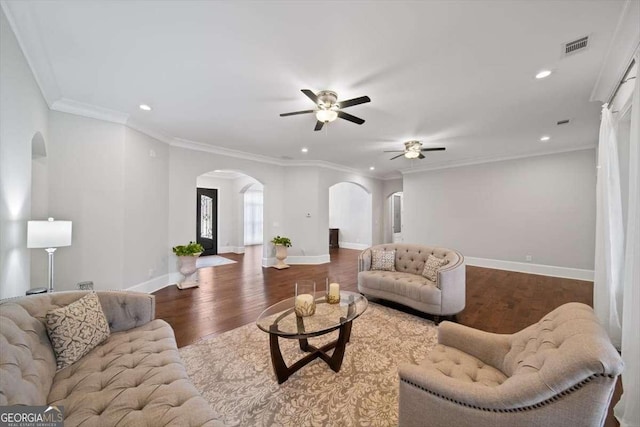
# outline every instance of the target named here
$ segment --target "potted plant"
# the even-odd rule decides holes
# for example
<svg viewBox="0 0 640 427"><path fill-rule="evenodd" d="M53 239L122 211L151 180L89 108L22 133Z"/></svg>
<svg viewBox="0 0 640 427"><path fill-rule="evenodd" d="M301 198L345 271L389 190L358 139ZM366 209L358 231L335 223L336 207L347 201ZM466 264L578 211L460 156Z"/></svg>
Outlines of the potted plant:
<svg viewBox="0 0 640 427"><path fill-rule="evenodd" d="M287 248L292 246L291 241L288 237L282 237L278 235L271 240L271 243L274 244L276 251L276 258L278 263L272 267L279 269L284 269L290 266L283 262L287 257Z"/></svg>
<svg viewBox="0 0 640 427"><path fill-rule="evenodd" d="M178 289L184 289L198 286L198 272L196 264L197 258L204 250L201 244L191 241L186 245L179 245L172 248L173 253L178 257L178 268L183 277L177 284Z"/></svg>

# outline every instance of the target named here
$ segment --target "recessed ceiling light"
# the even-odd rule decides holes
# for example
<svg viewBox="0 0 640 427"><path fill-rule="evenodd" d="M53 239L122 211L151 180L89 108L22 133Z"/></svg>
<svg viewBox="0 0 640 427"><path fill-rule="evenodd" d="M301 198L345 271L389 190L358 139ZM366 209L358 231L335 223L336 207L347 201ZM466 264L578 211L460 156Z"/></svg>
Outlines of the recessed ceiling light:
<svg viewBox="0 0 640 427"><path fill-rule="evenodd" d="M369 169L370 170L375 170L375 167L374 166L370 166Z"/></svg>
<svg viewBox="0 0 640 427"><path fill-rule="evenodd" d="M546 135L544 137L543 135L540 139L540 141L549 141L550 139L550 137Z"/></svg>
<svg viewBox="0 0 640 427"><path fill-rule="evenodd" d="M306 153L308 152L308 148L304 147L301 149L301 152Z"/></svg>
<svg viewBox="0 0 640 427"><path fill-rule="evenodd" d="M149 105L145 104L140 104L139 107L142 110L147 111L151 111L151 107Z"/></svg>
<svg viewBox="0 0 640 427"><path fill-rule="evenodd" d="M548 70L543 70L536 74L536 79L542 79L547 77L551 75L552 73L552 71Z"/></svg>

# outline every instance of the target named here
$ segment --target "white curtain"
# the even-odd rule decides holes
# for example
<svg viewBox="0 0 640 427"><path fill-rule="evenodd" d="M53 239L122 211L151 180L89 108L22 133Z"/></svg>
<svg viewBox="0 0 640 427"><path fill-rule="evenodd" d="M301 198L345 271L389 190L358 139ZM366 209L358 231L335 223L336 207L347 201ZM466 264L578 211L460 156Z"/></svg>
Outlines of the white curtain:
<svg viewBox="0 0 640 427"><path fill-rule="evenodd" d="M259 190L249 189L244 194L244 244L248 245L263 244L263 191Z"/></svg>
<svg viewBox="0 0 640 427"><path fill-rule="evenodd" d="M602 111L598 153L597 188L596 238L594 284L594 309L609 334L612 341L617 348L621 347L622 309L622 276L624 260L624 237L616 131L611 113L605 104Z"/></svg>
<svg viewBox="0 0 640 427"><path fill-rule="evenodd" d="M630 139L629 192L625 257L623 279L623 291L624 297L622 323L622 356L625 366L622 376L623 394L619 402L615 407L614 414L620 423L621 427L640 427L640 421L640 169L640 82L636 81L633 95ZM640 58L636 55L636 64Z"/></svg>

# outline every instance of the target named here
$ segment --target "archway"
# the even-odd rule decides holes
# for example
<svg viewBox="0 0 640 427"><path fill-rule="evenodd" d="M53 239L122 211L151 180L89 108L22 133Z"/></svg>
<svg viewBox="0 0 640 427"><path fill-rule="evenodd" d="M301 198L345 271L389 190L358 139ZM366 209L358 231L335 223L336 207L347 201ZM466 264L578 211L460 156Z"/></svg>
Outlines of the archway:
<svg viewBox="0 0 640 427"><path fill-rule="evenodd" d="M33 136L31 142L31 206L30 219L45 219L49 216L48 189L48 172L47 151L45 141L43 136L40 132L36 132ZM40 286L47 283L47 271L46 266L48 262L46 251L30 251L31 261L31 283L36 284Z"/></svg>
<svg viewBox="0 0 640 427"><path fill-rule="evenodd" d="M388 213L389 221L388 228L384 232L385 242L394 243L404 242L402 231L403 229L402 225L403 223L403 192L395 192L388 196Z"/></svg>
<svg viewBox="0 0 640 427"><path fill-rule="evenodd" d="M197 217L197 222L205 223L212 228L204 231L207 236L215 235L216 253L233 253L240 254L245 252L245 199L252 196L255 203L262 202L263 185L256 179L242 172L231 170L215 170L203 174L197 177L196 184L197 189L215 190L215 211L210 212L214 217L209 224L206 211L202 216L202 206L199 210L201 215ZM255 234L251 236L252 245L262 244L262 231L263 215L262 208L255 207L251 211L253 223L249 229ZM260 238L259 243L255 233L255 228L259 228ZM196 231L203 235L203 226L197 227Z"/></svg>
<svg viewBox="0 0 640 427"><path fill-rule="evenodd" d="M329 188L329 228L338 235L338 246L341 248L362 250L372 245L372 194L359 184L351 182L340 182L333 185Z"/></svg>

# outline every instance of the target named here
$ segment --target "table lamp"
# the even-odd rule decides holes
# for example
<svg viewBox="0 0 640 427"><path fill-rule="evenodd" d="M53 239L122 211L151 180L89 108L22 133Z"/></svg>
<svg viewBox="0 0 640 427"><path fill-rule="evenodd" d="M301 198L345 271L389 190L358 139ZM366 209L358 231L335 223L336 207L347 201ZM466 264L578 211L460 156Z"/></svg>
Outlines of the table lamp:
<svg viewBox="0 0 640 427"><path fill-rule="evenodd" d="M58 247L70 246L72 237L72 221L55 221L51 217L46 221L28 221L27 236L27 248L44 248L48 254L48 292L53 292L54 270L54 253Z"/></svg>

